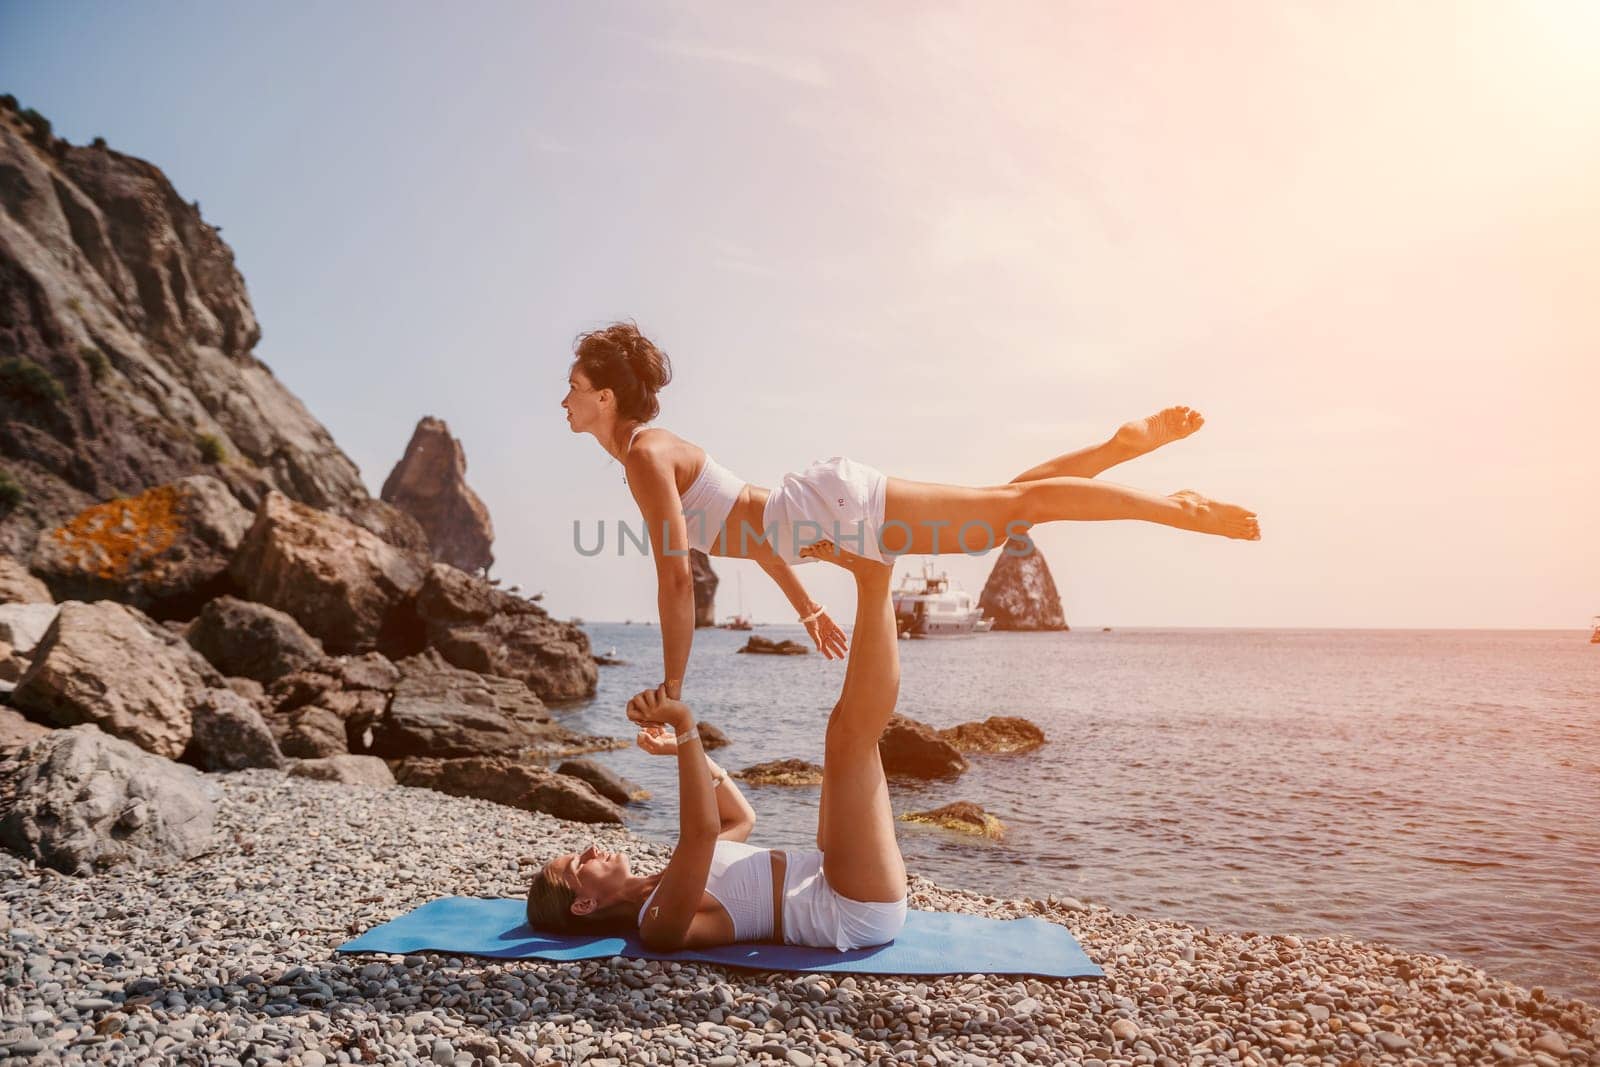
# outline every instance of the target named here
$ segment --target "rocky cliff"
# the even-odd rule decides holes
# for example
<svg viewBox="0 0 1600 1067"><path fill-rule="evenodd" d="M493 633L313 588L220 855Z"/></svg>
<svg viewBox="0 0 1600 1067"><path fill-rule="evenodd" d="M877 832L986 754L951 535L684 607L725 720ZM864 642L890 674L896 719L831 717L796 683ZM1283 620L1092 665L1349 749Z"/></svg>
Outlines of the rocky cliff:
<svg viewBox="0 0 1600 1067"><path fill-rule="evenodd" d="M470 573L485 571L492 563L493 526L487 507L466 483L466 457L460 441L452 436L444 420L425 416L417 425L404 454L388 476L379 497L417 520L427 537L434 559Z"/></svg>
<svg viewBox="0 0 1600 1067"><path fill-rule="evenodd" d="M231 251L194 202L185 202L157 167L104 146L77 147L51 135L47 120L0 96L0 485L0 550L27 560L40 531L60 524L94 503L202 472L220 479L250 509L273 487L296 500L344 515L397 544L417 547L423 536L411 520L367 495L356 468L323 427L252 352L262 334Z"/></svg>
<svg viewBox="0 0 1600 1067"><path fill-rule="evenodd" d="M979 605L985 615L995 620L994 630L1068 630L1054 581L1047 563L1035 544L1010 537L999 555L979 598Z"/></svg>
<svg viewBox="0 0 1600 1067"><path fill-rule="evenodd" d="M715 625L715 593L720 580L710 565L709 557L703 552L697 549L691 549L690 555L693 579L695 610L695 624L697 628Z"/></svg>

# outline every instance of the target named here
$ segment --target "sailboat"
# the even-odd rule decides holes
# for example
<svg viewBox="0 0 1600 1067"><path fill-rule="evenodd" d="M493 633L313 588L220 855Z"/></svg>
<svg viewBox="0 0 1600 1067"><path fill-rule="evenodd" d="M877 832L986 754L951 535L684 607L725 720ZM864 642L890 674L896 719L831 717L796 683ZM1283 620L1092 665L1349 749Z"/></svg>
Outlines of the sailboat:
<svg viewBox="0 0 1600 1067"><path fill-rule="evenodd" d="M742 572L736 575L738 593L739 611L730 618L726 623L720 624L720 628L737 631L748 631L753 629L753 625L748 615L745 614L742 596Z"/></svg>

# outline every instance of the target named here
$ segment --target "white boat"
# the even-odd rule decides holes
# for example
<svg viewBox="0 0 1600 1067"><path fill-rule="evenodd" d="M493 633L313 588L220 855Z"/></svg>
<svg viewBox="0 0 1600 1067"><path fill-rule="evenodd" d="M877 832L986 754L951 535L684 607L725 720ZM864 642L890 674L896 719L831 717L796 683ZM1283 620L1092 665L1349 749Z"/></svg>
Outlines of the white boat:
<svg viewBox="0 0 1600 1067"><path fill-rule="evenodd" d="M968 636L976 631L982 615L974 598L956 584L942 571L935 575L929 562L924 561L921 576L905 575L892 594L897 629L901 635L917 638L956 637Z"/></svg>
<svg viewBox="0 0 1600 1067"><path fill-rule="evenodd" d="M752 619L743 611L742 586L742 572L736 575L738 584L738 591L739 611L728 620L723 623L719 624L719 628L736 631L748 631L753 629Z"/></svg>
<svg viewBox="0 0 1600 1067"><path fill-rule="evenodd" d="M1592 620L1593 628L1590 640L1590 644L1600 644L1600 615L1596 615Z"/></svg>

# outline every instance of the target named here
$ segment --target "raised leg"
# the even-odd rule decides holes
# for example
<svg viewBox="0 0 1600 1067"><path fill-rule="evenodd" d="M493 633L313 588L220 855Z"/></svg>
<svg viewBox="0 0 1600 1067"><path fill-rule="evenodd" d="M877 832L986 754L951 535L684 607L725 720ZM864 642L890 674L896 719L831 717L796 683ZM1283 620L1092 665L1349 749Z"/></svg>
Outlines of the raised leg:
<svg viewBox="0 0 1600 1067"><path fill-rule="evenodd" d="M1057 477L985 487L956 486L888 477L885 498L885 518L879 541L887 554L927 554L962 551L978 554L1002 546L1008 536L1039 522L1133 519L1237 539L1259 540L1259 527L1254 513L1237 506L1219 503L1187 489L1166 497L1094 479Z"/></svg>
<svg viewBox="0 0 1600 1067"><path fill-rule="evenodd" d="M1110 440L1062 455L1038 465L1012 479L1012 483L1064 476L1092 478L1113 466L1148 453L1162 446L1190 435L1205 423L1200 413L1185 406L1172 406L1145 418L1132 420L1122 425Z"/></svg>
<svg viewBox="0 0 1600 1067"><path fill-rule="evenodd" d="M824 779L819 810L818 838L825 877L836 892L853 900L893 902L905 896L906 874L898 846L886 781L878 750L878 740L893 713L899 690L899 651L890 596L891 566L823 546L817 556L851 570L857 583L856 619L842 692L829 720L825 742Z"/></svg>

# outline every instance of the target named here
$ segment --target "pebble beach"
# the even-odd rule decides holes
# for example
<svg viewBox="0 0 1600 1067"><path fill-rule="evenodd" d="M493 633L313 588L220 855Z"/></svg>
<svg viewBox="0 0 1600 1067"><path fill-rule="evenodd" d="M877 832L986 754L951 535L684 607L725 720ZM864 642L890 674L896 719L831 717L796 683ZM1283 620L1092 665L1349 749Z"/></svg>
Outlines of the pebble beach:
<svg viewBox="0 0 1600 1067"><path fill-rule="evenodd" d="M1076 981L968 974L927 979L753 972L700 964L607 959L570 963L414 954L337 956L338 944L432 899L452 895L521 897L535 863L590 840L628 853L638 867L664 862L667 850L618 827L589 827L481 801L400 786L384 789L290 778L269 769L222 774L217 852L161 872L126 869L76 878L0 853L0 1057L32 1064L294 1064L367 1063L475 1065L554 1063L1023 1064L1574 1064L1600 1063L1600 1014L1589 1004L1506 983L1463 962L1332 937L1298 938L1292 931L1226 932L1126 914L1080 899L1000 899L941 887L912 872L912 907L1007 917L1038 915L1069 927L1107 978Z"/></svg>

